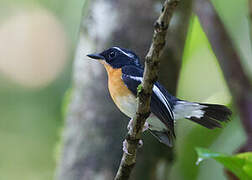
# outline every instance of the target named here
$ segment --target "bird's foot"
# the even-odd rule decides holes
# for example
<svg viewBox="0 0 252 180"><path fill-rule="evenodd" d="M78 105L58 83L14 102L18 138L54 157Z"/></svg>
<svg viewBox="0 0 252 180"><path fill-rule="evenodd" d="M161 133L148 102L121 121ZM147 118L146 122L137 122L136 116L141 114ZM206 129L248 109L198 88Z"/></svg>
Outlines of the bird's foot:
<svg viewBox="0 0 252 180"><path fill-rule="evenodd" d="M131 155L133 154L129 153L127 147L128 149L128 144L127 140L124 140L123 143L123 152L127 154L127 155ZM143 146L143 142L144 141L140 140L139 139L138 148L141 148Z"/></svg>
<svg viewBox="0 0 252 180"><path fill-rule="evenodd" d="M131 135L133 131L133 118L131 118L127 126L127 128L130 133Z"/></svg>
<svg viewBox="0 0 252 180"><path fill-rule="evenodd" d="M127 128L130 132L130 134L132 134L133 128L133 118L131 118L128 124ZM149 129L149 125L146 121L145 124L144 124L142 132L144 132Z"/></svg>
<svg viewBox="0 0 252 180"><path fill-rule="evenodd" d="M127 147L128 147L128 143L127 140L124 140L123 143L123 152L127 154L128 155L133 155L129 153Z"/></svg>
<svg viewBox="0 0 252 180"><path fill-rule="evenodd" d="M140 139L139 141L138 148L141 148L143 145L143 140Z"/></svg>
<svg viewBox="0 0 252 180"><path fill-rule="evenodd" d="M142 132L144 132L149 129L149 125L146 121L145 124L144 124Z"/></svg>

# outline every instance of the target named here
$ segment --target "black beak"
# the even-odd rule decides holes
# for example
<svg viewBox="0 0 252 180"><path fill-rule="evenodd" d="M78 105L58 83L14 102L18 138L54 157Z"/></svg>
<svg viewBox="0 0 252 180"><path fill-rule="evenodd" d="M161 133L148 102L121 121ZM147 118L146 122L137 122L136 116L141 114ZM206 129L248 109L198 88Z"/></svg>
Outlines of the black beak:
<svg viewBox="0 0 252 180"><path fill-rule="evenodd" d="M98 54L88 54L87 56L93 59L105 59L102 55Z"/></svg>

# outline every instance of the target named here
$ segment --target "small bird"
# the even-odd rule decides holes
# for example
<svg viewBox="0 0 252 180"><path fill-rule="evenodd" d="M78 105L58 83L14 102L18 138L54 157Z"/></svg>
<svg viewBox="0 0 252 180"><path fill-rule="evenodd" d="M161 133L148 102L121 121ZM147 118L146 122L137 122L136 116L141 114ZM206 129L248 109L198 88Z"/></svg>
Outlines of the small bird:
<svg viewBox="0 0 252 180"><path fill-rule="evenodd" d="M148 117L144 126L144 130L149 130L160 142L172 147L175 138L174 125L176 120L185 118L201 125L209 129L220 128L222 123L219 123L228 121L231 114L231 111L223 105L215 104L209 104L185 101L177 98L168 93L168 91L158 82L156 82L153 87L151 98L150 107L151 115ZM110 94L115 104L125 115L131 118L131 121L129 122L128 129L132 128L132 119L136 111L136 103L137 87L143 80L143 74L144 70L139 58L134 52L120 47L112 47L100 53L94 54L88 54L87 56L93 59L99 60L99 62L103 64L108 74L108 86Z"/></svg>

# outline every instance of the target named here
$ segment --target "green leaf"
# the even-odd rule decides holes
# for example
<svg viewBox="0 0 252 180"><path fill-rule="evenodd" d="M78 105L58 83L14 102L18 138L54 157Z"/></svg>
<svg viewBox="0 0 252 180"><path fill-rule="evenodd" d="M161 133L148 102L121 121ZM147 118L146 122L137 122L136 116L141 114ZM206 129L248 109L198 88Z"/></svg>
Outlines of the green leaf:
<svg viewBox="0 0 252 180"><path fill-rule="evenodd" d="M140 93L141 92L143 87L142 84L139 84L137 88L137 92Z"/></svg>
<svg viewBox="0 0 252 180"><path fill-rule="evenodd" d="M196 148L196 149L198 156L198 160L196 164L199 164L202 160L209 159L213 159L220 163L226 168L235 174L239 179L244 180L251 180L252 178L252 152L248 152L235 155L228 155L220 153L213 152L207 149L201 148Z"/></svg>

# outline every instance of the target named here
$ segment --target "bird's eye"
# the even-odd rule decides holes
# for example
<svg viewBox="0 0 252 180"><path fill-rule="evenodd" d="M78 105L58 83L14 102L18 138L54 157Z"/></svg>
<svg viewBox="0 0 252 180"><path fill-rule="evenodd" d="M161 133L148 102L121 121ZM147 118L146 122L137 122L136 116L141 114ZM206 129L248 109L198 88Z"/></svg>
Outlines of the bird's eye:
<svg viewBox="0 0 252 180"><path fill-rule="evenodd" d="M109 58L112 59L116 56L116 52L113 51L109 53Z"/></svg>

